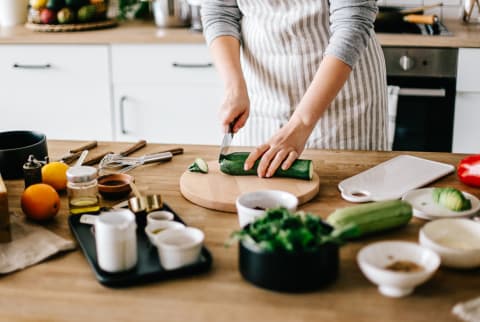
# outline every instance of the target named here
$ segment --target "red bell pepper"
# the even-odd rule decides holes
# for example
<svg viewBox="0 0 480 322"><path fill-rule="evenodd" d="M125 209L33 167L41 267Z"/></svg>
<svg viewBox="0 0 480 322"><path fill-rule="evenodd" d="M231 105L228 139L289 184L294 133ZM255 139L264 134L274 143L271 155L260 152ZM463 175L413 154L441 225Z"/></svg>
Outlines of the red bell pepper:
<svg viewBox="0 0 480 322"><path fill-rule="evenodd" d="M473 186L480 187L480 155L473 155L465 158L461 160L458 166L457 170L457 174L461 182L465 183L465 184Z"/></svg>

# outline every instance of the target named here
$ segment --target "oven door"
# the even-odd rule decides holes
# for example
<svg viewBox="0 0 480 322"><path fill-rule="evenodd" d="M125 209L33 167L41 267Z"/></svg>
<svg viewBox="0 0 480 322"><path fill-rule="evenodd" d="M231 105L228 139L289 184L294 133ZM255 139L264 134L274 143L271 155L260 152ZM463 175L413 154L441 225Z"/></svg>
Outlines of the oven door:
<svg viewBox="0 0 480 322"><path fill-rule="evenodd" d="M388 78L388 84L400 87L395 125L396 123L392 150L424 151L441 152L451 152L452 148L455 93L455 78L417 77L393 76Z"/></svg>

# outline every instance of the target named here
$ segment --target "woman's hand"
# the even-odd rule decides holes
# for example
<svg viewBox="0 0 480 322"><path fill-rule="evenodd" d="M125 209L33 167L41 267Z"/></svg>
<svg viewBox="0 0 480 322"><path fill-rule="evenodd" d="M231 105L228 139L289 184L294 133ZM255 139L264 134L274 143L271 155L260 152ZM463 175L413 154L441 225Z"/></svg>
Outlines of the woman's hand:
<svg viewBox="0 0 480 322"><path fill-rule="evenodd" d="M259 177L272 177L275 172L280 166L282 170L287 170L300 155L303 151L308 138L313 128L306 125L294 114L288 123L283 127L266 143L258 147L250 153L244 165L245 170L251 169L257 159L261 158L257 171Z"/></svg>
<svg viewBox="0 0 480 322"><path fill-rule="evenodd" d="M248 118L250 110L250 103L246 87L244 82L240 85L231 86L226 88L224 101L220 109L219 116L223 130L227 134L231 123L234 122L232 130L234 134L235 133L244 126Z"/></svg>

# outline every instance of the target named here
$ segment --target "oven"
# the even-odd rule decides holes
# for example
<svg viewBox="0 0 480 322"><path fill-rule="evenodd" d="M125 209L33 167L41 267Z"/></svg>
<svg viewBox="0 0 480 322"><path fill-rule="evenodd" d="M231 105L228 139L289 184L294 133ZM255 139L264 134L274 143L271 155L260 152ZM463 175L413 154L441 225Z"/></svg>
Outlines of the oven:
<svg viewBox="0 0 480 322"><path fill-rule="evenodd" d="M452 152L452 147L455 100L457 60L457 49L453 48L383 47L386 63L388 85L399 86L396 110L395 126L392 150L445 152Z"/></svg>

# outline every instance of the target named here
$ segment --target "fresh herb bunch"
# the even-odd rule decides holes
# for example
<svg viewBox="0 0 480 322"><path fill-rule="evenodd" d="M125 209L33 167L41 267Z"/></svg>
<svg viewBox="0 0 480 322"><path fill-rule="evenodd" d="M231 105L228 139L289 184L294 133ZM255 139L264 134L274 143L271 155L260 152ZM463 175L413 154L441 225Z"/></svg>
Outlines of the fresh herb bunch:
<svg viewBox="0 0 480 322"><path fill-rule="evenodd" d="M309 213L300 212L292 213L285 208L280 208L267 209L264 215L242 229L233 233L230 240L227 244L228 245L238 240L257 247L261 250L273 252L276 251L297 252L318 250L319 246L330 243L342 244L345 237L353 233L356 228L352 225L341 230L335 230L329 225L323 222L320 218Z"/></svg>

